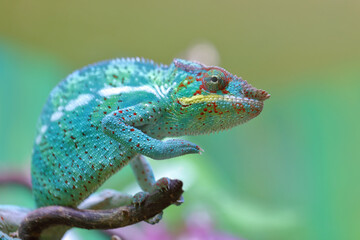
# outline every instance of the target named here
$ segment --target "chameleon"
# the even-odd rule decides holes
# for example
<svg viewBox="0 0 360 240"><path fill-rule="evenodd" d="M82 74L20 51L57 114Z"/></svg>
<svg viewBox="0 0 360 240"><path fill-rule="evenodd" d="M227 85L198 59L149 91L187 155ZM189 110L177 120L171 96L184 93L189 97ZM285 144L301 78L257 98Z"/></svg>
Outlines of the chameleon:
<svg viewBox="0 0 360 240"><path fill-rule="evenodd" d="M241 78L218 66L207 66L198 62L179 59L174 59L170 65L157 64L152 61L141 58L119 58L93 64L71 73L52 90L39 118L35 142L33 148L31 170L34 199L38 207L53 205L76 207L99 188L107 179L128 164L132 169L139 185L144 192L149 192L155 188L166 189L169 179L165 177L156 181L150 165L146 157L156 160L168 159L189 154L200 154L203 150L197 145L189 141L176 138L185 135L195 135L209 133L230 128L243 123L259 115L263 108L263 102L271 96L266 91L257 89ZM140 201L143 195L139 195Z"/></svg>

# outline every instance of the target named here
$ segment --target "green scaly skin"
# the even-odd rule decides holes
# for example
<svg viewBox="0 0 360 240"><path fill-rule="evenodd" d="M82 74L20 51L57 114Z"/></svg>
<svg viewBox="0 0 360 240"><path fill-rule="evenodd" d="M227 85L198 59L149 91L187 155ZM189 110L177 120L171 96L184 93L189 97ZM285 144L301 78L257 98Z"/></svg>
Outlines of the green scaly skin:
<svg viewBox="0 0 360 240"><path fill-rule="evenodd" d="M271 96L266 92L255 88L240 78L219 67L211 67L195 62L176 59L168 66L155 64L151 61L135 58L137 59L117 59L98 63L74 72L56 86L50 94L39 120L37 135L33 149L32 170L33 191L37 206L58 205L76 207L111 176L130 162L134 172L142 189L147 192L156 187L166 189L168 178L163 178L156 182L150 166L144 156L154 159L166 159L192 153L201 153L202 149L195 144L181 139L162 140L163 138L208 133L236 126L257 116L263 108L263 101ZM138 193L134 198L134 202L141 202L143 195Z"/></svg>

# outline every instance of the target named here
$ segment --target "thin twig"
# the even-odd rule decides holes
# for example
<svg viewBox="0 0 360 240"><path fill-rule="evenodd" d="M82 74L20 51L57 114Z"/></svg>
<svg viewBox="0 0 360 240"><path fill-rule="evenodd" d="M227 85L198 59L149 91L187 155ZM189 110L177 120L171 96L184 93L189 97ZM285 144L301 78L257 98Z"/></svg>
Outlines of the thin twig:
<svg viewBox="0 0 360 240"><path fill-rule="evenodd" d="M29 178L28 174L20 173L3 173L3 171L0 175L0 185L11 184L17 184L25 187L31 190L32 186L30 176Z"/></svg>

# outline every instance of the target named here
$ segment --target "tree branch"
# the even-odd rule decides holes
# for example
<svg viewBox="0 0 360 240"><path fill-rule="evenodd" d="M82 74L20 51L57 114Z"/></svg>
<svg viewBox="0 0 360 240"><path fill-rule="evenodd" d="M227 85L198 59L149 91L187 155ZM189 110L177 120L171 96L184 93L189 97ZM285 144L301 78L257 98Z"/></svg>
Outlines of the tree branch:
<svg viewBox="0 0 360 240"><path fill-rule="evenodd" d="M28 214L21 224L19 230L19 235L22 240L38 240L42 231L54 225L62 225L72 227L76 227L88 229L109 229L122 227L136 223L150 218L154 216L170 205L176 202L181 196L183 192L182 187L182 182L179 180L171 180L168 190L164 191L157 190L153 192L144 200L140 206L135 206L132 204L114 209L104 210L82 210L59 206L52 206L40 208L33 211Z"/></svg>

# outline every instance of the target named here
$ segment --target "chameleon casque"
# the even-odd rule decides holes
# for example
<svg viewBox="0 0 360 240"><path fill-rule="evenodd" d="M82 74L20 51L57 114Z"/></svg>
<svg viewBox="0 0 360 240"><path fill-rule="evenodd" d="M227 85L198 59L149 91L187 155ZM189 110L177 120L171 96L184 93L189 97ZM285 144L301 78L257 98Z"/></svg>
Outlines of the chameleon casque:
<svg viewBox="0 0 360 240"><path fill-rule="evenodd" d="M37 206L58 205L76 207L111 176L125 166L130 163L139 184L143 191L148 192L154 187L166 187L168 179L164 178L156 182L150 166L144 156L157 160L171 158L192 153L201 153L202 149L194 143L179 139L161 140L167 137L202 134L230 128L245 122L259 115L263 107L263 101L271 96L265 91L254 88L244 80L219 67L207 66L197 62L176 59L169 65L158 65L151 61L138 58L110 60L90 65L72 73L52 90L39 119L37 135L33 149L32 174L33 192Z"/></svg>

